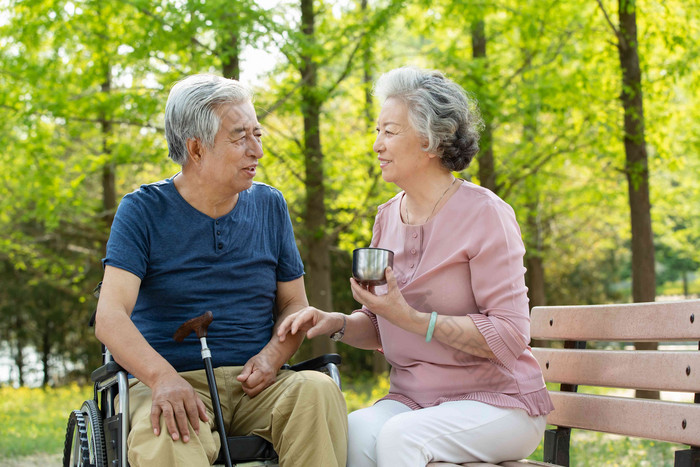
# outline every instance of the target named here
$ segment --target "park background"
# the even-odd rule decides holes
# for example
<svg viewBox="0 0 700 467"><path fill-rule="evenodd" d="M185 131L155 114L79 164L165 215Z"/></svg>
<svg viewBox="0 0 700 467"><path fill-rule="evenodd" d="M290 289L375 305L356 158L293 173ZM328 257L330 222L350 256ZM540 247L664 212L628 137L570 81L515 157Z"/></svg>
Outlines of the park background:
<svg viewBox="0 0 700 467"><path fill-rule="evenodd" d="M89 395L88 376L100 360L99 345L87 323L96 304L91 292L101 277L101 260L111 221L121 197L141 185L173 175L179 169L167 158L162 111L171 85L191 73L208 72L239 79L254 88L265 153L256 179L280 188L286 197L306 271L306 286L312 306L347 313L356 307L348 287L352 248L369 244L376 206L396 194L396 188L383 182L372 146L379 105L372 95L372 83L382 73L403 64L440 69L477 98L486 123L480 151L472 165L457 175L492 190L515 208L526 246L527 283L532 306L666 300L700 294L700 2L696 0L511 0L489 1L447 0L272 1L178 0L0 0L0 359L0 459L60 450L67 413ZM349 405L364 406L385 392L387 366L381 355L318 339L303 345L298 358L330 351L341 352ZM639 459L647 459L651 448L643 443ZM617 440L633 454L629 440Z"/></svg>

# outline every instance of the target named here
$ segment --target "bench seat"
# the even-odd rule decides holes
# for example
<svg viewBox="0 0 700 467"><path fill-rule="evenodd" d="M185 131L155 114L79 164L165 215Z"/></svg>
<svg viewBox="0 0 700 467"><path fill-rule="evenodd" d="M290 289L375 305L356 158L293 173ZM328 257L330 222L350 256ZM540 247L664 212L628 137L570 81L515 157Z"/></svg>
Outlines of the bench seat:
<svg viewBox="0 0 700 467"><path fill-rule="evenodd" d="M429 463L426 467L558 467L554 464L527 460L522 460L520 461L508 461L498 464L478 462L459 464L440 462Z"/></svg>

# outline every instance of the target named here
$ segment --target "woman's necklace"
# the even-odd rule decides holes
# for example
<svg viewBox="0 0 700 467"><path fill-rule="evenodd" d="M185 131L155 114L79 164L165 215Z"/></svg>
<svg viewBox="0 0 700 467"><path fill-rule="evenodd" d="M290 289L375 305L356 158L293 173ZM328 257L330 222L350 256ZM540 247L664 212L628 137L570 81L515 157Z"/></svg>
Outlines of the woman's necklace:
<svg viewBox="0 0 700 467"><path fill-rule="evenodd" d="M423 223L427 223L433 215L437 206L439 203L444 197L449 190L453 185L456 182L457 178L453 178L452 182L450 184L442 194L435 204L434 205L430 214L425 220ZM403 203L405 204L406 218L406 223L410 225L411 224L410 219L407 203Z"/></svg>

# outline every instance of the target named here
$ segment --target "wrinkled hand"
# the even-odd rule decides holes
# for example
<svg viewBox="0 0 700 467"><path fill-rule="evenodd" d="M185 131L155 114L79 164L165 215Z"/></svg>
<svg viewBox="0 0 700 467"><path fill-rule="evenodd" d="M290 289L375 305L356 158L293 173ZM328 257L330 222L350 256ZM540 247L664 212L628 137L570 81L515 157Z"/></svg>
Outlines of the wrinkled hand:
<svg viewBox="0 0 700 467"><path fill-rule="evenodd" d="M350 278L352 292L354 299L377 315L385 318L394 324L399 325L400 322L412 316L413 309L408 304L399 290L393 271L391 267L387 267L385 271L387 283L387 293L380 295L375 294L373 288L367 289L353 278Z"/></svg>
<svg viewBox="0 0 700 467"><path fill-rule="evenodd" d="M276 381L277 372L281 366L276 364L273 358L262 352L249 359L245 364L241 373L237 376L237 380L242 383L242 390L250 397L254 397Z"/></svg>
<svg viewBox="0 0 700 467"><path fill-rule="evenodd" d="M310 339L322 335L329 335L336 331L342 327L342 316L339 321L330 313L325 312L310 306L308 306L286 317L277 328L277 336L282 343L285 340L288 334L295 335L299 332L305 333L306 337Z"/></svg>
<svg viewBox="0 0 700 467"><path fill-rule="evenodd" d="M209 422L205 405L189 383L175 372L163 377L152 385L152 405L150 418L155 436L160 436L160 417L164 417L167 429L173 440L182 439L186 444L190 439L189 422L197 435L199 432L199 421Z"/></svg>

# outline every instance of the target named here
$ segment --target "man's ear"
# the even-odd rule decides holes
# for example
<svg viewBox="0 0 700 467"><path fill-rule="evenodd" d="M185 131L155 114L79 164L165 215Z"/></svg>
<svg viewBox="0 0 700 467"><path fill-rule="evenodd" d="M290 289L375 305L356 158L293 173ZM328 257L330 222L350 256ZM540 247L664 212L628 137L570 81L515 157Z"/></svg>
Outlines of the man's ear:
<svg viewBox="0 0 700 467"><path fill-rule="evenodd" d="M186 140L186 144L188 155L188 160L192 160L194 163L198 163L201 159L202 156L203 146L200 140L196 138L190 138Z"/></svg>

